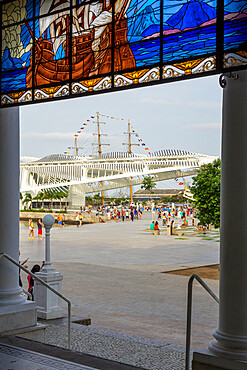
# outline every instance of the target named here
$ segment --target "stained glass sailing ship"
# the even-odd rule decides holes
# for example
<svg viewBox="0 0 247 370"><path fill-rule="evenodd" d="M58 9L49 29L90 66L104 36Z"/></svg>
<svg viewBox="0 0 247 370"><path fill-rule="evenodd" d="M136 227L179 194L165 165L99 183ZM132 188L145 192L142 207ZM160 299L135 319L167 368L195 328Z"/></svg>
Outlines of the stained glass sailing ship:
<svg viewBox="0 0 247 370"><path fill-rule="evenodd" d="M69 45L70 41L70 9L68 9L68 2L56 0L52 1L43 1L40 6L40 16L50 13L55 10L60 12L41 19L39 23L40 33L44 38L40 37L36 42L35 49L35 66L34 73L35 85L41 85L74 79L95 75L111 72L111 66L112 26L110 22L112 6L109 0L102 3L96 2L92 4L81 5L77 9L73 9L72 34L72 59L71 78L70 75ZM117 0L114 8L118 10L115 17L115 35L119 44L119 51L115 56L115 60L116 70L118 70L135 67L135 59L127 41L127 20L125 14L129 1ZM27 71L26 82L27 80L27 87L32 87L32 54L30 66ZM63 58L56 60L55 56L62 45L65 54ZM100 31L90 27L92 23L101 24ZM97 57L94 56L94 52L92 47L93 43L97 44ZM49 31L51 41L47 40L48 34L48 29ZM101 25L106 19L106 25ZM31 29L29 28L32 37L33 37ZM97 32L97 39L94 37ZM96 8L96 4L101 5Z"/></svg>

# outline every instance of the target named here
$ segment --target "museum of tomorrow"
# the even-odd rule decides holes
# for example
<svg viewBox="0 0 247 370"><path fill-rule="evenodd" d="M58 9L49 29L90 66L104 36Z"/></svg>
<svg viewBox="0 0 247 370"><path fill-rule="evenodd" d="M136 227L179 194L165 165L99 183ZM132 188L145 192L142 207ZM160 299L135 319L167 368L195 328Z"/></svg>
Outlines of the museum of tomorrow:
<svg viewBox="0 0 247 370"><path fill-rule="evenodd" d="M121 152L110 153L99 156L90 156L52 155L33 161L20 164L20 190L22 194L31 193L35 197L40 191L49 190L69 190L69 194L68 203L69 207L74 209L85 205L85 196L86 194L132 186L141 184L144 176L152 175L155 182L188 176L195 175L200 167L202 165L213 161L216 157L179 150L161 150L150 155L132 154Z"/></svg>

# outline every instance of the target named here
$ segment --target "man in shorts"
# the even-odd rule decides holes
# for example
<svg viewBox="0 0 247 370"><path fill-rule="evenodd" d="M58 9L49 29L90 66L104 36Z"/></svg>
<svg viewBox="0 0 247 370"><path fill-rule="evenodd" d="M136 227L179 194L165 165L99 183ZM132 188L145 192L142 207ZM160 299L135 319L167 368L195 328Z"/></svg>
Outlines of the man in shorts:
<svg viewBox="0 0 247 370"><path fill-rule="evenodd" d="M40 217L37 221L38 233L38 240L42 240L42 228L43 222L42 224Z"/></svg>
<svg viewBox="0 0 247 370"><path fill-rule="evenodd" d="M57 218L58 223L58 227L60 227L61 229L62 225L62 216L59 214Z"/></svg>

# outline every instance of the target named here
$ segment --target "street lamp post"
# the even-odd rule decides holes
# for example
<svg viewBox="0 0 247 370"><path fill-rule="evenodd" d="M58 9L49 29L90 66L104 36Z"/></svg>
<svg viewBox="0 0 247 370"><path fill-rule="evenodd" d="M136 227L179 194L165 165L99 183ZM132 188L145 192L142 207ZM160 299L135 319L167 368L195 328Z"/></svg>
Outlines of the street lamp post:
<svg viewBox="0 0 247 370"><path fill-rule="evenodd" d="M35 298L37 306L37 317L44 319L53 319L60 318L64 316L61 305L61 299L51 291L49 290L39 282L35 280ZM43 217L43 222L45 230L45 262L43 267L37 275L44 281L50 285L59 292L61 293L62 289L61 283L63 278L62 274L58 272L52 267L50 255L50 235L51 229L55 221L54 217L50 214L48 214Z"/></svg>

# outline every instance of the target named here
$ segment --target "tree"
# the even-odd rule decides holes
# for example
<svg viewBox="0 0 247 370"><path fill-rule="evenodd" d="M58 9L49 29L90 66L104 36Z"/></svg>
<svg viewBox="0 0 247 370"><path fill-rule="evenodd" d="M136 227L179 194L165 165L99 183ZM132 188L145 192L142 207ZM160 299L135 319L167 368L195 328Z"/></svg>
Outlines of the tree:
<svg viewBox="0 0 247 370"><path fill-rule="evenodd" d="M38 208L39 204L37 203L41 200L42 200L43 193L42 192L38 192L38 194L32 199L34 200L38 201L37 202L36 208Z"/></svg>
<svg viewBox="0 0 247 370"><path fill-rule="evenodd" d="M102 198L99 194L100 193L94 195L93 200L94 200L96 205L98 205L100 202L101 204Z"/></svg>
<svg viewBox="0 0 247 370"><path fill-rule="evenodd" d="M86 204L90 204L89 205L93 202L93 198L90 196L86 196L85 198Z"/></svg>
<svg viewBox="0 0 247 370"><path fill-rule="evenodd" d="M66 209L67 210L68 203L67 205L68 201L69 193L69 189L64 192L64 197L66 200L66 207L65 205Z"/></svg>
<svg viewBox="0 0 247 370"><path fill-rule="evenodd" d="M143 190L143 188L148 191L149 191L150 195L151 208L152 220L153 220L152 198L151 195L153 193L152 191L154 187L155 189L156 184L153 180L153 176L152 178L149 174L147 177L146 175L143 179L141 187Z"/></svg>
<svg viewBox="0 0 247 370"><path fill-rule="evenodd" d="M153 176L152 178L150 175L144 177L142 183L141 188L146 190L149 191L150 195L150 200L152 204L152 200L151 195L153 192L152 193L153 188L157 187L156 186L156 184L153 180Z"/></svg>
<svg viewBox="0 0 247 370"><path fill-rule="evenodd" d="M195 207L198 209L198 213L197 217L202 225L211 224L216 228L220 228L220 194L221 172L221 162L219 158L212 163L207 164L202 166L198 172L197 176L193 177L193 184L190 190L193 195Z"/></svg>
<svg viewBox="0 0 247 370"><path fill-rule="evenodd" d="M61 210L61 204L62 200L64 197L64 192L62 191L60 191L55 194L55 198L53 199L59 200L60 204L60 212Z"/></svg>
<svg viewBox="0 0 247 370"><path fill-rule="evenodd" d="M20 201L20 207L22 210L23 199L23 195L20 191L20 199L19 197Z"/></svg>
<svg viewBox="0 0 247 370"><path fill-rule="evenodd" d="M32 208L32 202L33 198L31 194L30 193L26 193L25 196L24 201L23 199L23 204L27 204L27 203L31 202L31 210Z"/></svg>

